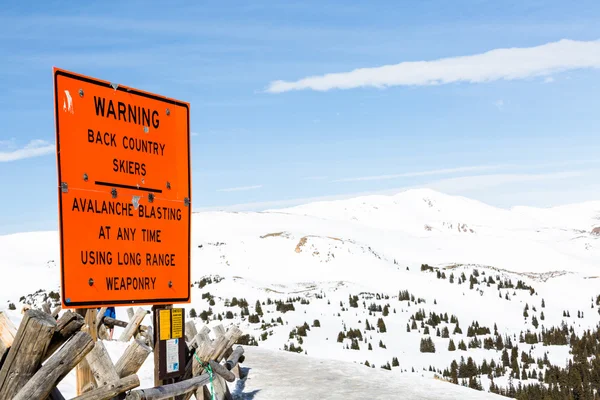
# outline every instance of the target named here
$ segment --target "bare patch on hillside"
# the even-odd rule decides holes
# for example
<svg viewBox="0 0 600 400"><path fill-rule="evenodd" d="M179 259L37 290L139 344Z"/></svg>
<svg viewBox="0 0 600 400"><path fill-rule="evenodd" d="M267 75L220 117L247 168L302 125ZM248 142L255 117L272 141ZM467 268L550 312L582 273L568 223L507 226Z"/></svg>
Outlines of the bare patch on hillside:
<svg viewBox="0 0 600 400"><path fill-rule="evenodd" d="M285 232L280 232L270 233L259 237L262 239L264 239L270 237L284 237L288 238L289 237L289 233Z"/></svg>
<svg viewBox="0 0 600 400"><path fill-rule="evenodd" d="M295 251L296 253L300 253L302 251L302 247L306 244L307 240L307 238L306 236L301 238L297 246L296 247Z"/></svg>

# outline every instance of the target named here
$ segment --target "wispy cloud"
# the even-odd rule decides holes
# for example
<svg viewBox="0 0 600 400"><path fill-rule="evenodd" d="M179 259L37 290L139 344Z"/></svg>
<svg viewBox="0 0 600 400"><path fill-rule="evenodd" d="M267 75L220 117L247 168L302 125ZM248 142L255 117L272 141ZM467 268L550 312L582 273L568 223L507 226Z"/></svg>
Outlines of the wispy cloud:
<svg viewBox="0 0 600 400"><path fill-rule="evenodd" d="M254 186L250 186L234 187L230 188L218 189L217 192L229 192L246 191L259 189L263 187L263 185L252 185Z"/></svg>
<svg viewBox="0 0 600 400"><path fill-rule="evenodd" d="M471 198L485 197L489 195L506 193L510 185L526 182L532 183L558 181L568 182L574 178L588 176L592 178L598 174L598 169L588 169L580 170L546 173L518 173L473 175L437 180L422 184L382 190L357 192L337 195L329 195L248 203L220 206L202 207L194 209L194 212L219 211L277 211L282 208L289 207L311 203L344 200L353 198L377 195L391 196L410 190L426 188L453 195L473 194L474 189L478 193ZM514 192L514 202L507 206L522 205L518 197L518 192ZM491 192L492 188L499 188L500 192ZM548 199L537 199L547 201Z"/></svg>
<svg viewBox="0 0 600 400"><path fill-rule="evenodd" d="M455 173L480 171L501 169L502 168L508 167L508 165L489 165L487 166L468 166L452 168L408 172L396 174L392 174L369 176L353 177L334 180L331 182L347 182L370 181L388 180L409 177L414 177L436 175L441 175Z"/></svg>
<svg viewBox="0 0 600 400"><path fill-rule="evenodd" d="M332 73L319 76L311 76L295 81L276 80L270 83L266 91L272 93L280 93L295 90L311 89L317 91L327 91L333 89L348 89L362 87L371 87L382 88L391 86L434 85L462 82L478 83L494 81L502 79L507 80L521 79L538 76L546 76L553 73L575 69L600 67L600 41L577 41L564 39L559 41L528 48L501 48L479 54L446 58L429 61L413 61L377 67L356 69L350 72Z"/></svg>
<svg viewBox="0 0 600 400"><path fill-rule="evenodd" d="M43 140L32 140L23 147L17 148L13 139L8 141L0 141L0 162L9 162L46 155L55 152L55 145Z"/></svg>
<svg viewBox="0 0 600 400"><path fill-rule="evenodd" d="M323 180L327 179L327 176L312 176L308 177L305 177L301 179L303 180L307 180L312 181L319 180Z"/></svg>
<svg viewBox="0 0 600 400"><path fill-rule="evenodd" d="M547 77L544 79L544 83L552 83L556 80L552 77Z"/></svg>
<svg viewBox="0 0 600 400"><path fill-rule="evenodd" d="M192 137L195 137L199 135L199 133L194 131L192 131L191 134Z"/></svg>
<svg viewBox="0 0 600 400"><path fill-rule="evenodd" d="M499 109L497 110L502 111L504 107L504 101L501 99L496 101L495 100L494 105Z"/></svg>

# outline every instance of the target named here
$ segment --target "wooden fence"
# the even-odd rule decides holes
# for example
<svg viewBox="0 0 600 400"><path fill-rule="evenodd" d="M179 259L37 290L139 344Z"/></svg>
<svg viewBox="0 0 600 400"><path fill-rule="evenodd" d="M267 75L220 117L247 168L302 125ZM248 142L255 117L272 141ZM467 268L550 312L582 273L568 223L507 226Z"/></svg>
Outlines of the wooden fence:
<svg viewBox="0 0 600 400"><path fill-rule="evenodd" d="M53 400L65 400L56 385L71 371L76 368L78 386L76 400L101 400L105 399L152 400L166 399L187 400L194 396L198 399L211 399L211 387L217 400L232 399L227 383L240 378L239 363L244 362L243 347L235 345L242 334L238 327L232 326L227 330L220 324L211 329L203 325L199 332L193 321L186 322L186 364L183 376L151 388L139 389L140 381L137 373L150 354L158 349L152 328L141 324L148 311L140 307L135 312L128 308L129 322L103 317L104 309L66 311L59 317L60 309L52 311L45 306L43 310L29 309L25 311L19 327L15 327L5 313L0 312L0 400L48 399ZM117 362L113 363L104 345L107 324L124 328L118 340L130 343ZM212 330L214 340L208 336ZM160 382L155 374L155 383Z"/></svg>

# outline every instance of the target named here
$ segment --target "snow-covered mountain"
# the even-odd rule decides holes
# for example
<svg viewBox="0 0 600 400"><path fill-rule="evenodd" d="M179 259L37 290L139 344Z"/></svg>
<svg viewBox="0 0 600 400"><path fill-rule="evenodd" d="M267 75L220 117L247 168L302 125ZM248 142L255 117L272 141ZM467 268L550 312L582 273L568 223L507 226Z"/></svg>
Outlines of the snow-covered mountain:
<svg viewBox="0 0 600 400"><path fill-rule="evenodd" d="M368 364L376 368L390 364L392 374L440 374L456 360L471 358L479 367L484 360L502 365L503 346L483 346L483 340L509 339L518 347L519 369L537 377L547 371L551 363L563 368L570 356L568 345L554 346L520 342L521 333L536 333L536 342L545 331L564 322L578 334L599 324L597 297L600 293L600 237L593 229L600 226L600 201L545 209L517 207L505 211L473 200L426 190L411 190L392 196L372 196L259 212L195 212L192 222L193 300L186 308L195 312L200 325L206 317L209 324L236 322L263 347L274 350L295 350L313 357ZM14 302L18 311L20 298L43 288L47 293L59 289L58 238L56 231L0 236L0 262L13 278L0 280L0 308ZM502 372L478 374L482 387L487 390L492 378L495 385L506 387L512 367ZM422 338L431 338L436 352L421 351ZM462 340L471 348L448 351L451 339L458 349ZM469 335L472 324L481 328L476 336ZM523 351L535 362L520 359Z"/></svg>

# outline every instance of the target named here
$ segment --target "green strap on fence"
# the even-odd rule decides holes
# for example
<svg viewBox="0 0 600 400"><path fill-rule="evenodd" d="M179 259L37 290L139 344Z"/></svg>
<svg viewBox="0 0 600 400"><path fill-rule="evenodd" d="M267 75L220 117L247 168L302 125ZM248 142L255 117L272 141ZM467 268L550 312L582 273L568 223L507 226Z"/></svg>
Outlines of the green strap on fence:
<svg viewBox="0 0 600 400"><path fill-rule="evenodd" d="M203 363L194 351L194 355L199 364L208 372L210 380L210 386L211 398L212 400L216 400L215 394L214 391L213 376L213 372L211 367L209 363Z"/></svg>

